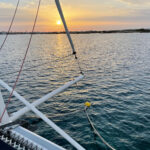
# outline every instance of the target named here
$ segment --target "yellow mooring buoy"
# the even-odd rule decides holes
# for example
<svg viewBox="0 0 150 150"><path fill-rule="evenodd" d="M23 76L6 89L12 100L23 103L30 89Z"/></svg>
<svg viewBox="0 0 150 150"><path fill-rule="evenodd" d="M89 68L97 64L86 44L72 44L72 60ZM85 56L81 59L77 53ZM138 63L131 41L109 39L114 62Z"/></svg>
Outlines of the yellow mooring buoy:
<svg viewBox="0 0 150 150"><path fill-rule="evenodd" d="M91 103L89 102L85 102L85 106L88 107L92 106L91 105Z"/></svg>

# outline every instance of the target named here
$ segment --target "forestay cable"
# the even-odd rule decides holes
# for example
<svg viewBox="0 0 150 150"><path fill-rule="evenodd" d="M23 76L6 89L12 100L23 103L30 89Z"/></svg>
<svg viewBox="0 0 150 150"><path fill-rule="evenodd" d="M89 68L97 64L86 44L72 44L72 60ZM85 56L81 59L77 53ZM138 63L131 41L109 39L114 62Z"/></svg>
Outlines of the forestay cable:
<svg viewBox="0 0 150 150"><path fill-rule="evenodd" d="M7 39L9 34L14 21L18 8L20 1L21 0L18 0L15 10L14 14L12 19L8 30L5 37L3 42L0 48L0 52L1 51Z"/></svg>
<svg viewBox="0 0 150 150"><path fill-rule="evenodd" d="M6 109L7 109L12 97L13 93L15 89L20 76L25 62L29 49L32 39L33 34L37 20L38 15L41 2L41 0L39 0L38 6L35 19L34 22L31 34L27 47L23 60L18 74L15 82L13 87L12 91L9 96L8 101L0 118L0 124L1 122L3 117L6 111Z"/></svg>

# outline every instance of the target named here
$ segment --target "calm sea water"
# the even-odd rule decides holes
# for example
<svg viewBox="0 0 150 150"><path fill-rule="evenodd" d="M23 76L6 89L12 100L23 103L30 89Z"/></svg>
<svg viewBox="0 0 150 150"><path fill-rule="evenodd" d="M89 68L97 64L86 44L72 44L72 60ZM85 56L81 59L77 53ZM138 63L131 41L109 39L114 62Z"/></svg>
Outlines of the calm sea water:
<svg viewBox="0 0 150 150"><path fill-rule="evenodd" d="M39 107L37 108L40 110L88 150L103 150L107 149L98 138L94 135L84 112L84 103L89 100L92 104L92 105L88 112L94 124L105 140L118 150L150 150L150 34L131 33L133 34L98 34L72 35L78 55L81 66L85 74L85 78L81 81L74 85L66 91L50 99ZM17 86L16 90L29 101L32 102L64 84L79 75L79 70L76 62L72 56L68 56L72 51L65 35L34 35L24 68ZM0 77L12 87L17 74L11 72L17 72L20 66L29 39L29 35L10 35L3 49L0 53ZM30 111L21 119L31 124L31 130L32 130L48 139L53 141L68 149L72 150L73 149L65 140L49 127L41 120L32 113ZM10 113L22 108L24 105L13 97L9 109ZM8 93L2 88L2 92L7 102L8 97ZM0 35L0 45L4 39L4 35Z"/></svg>

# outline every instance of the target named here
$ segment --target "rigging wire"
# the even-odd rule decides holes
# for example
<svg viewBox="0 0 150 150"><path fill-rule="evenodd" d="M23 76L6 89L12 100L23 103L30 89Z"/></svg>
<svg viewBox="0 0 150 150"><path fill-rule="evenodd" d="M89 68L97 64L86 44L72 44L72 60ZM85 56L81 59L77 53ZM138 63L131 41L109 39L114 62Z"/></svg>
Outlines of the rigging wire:
<svg viewBox="0 0 150 150"><path fill-rule="evenodd" d="M0 122L1 122L7 108L10 102L14 91L16 87L18 81L20 77L21 73L23 69L24 64L28 53L29 49L32 39L33 34L37 19L39 11L41 0L39 0L39 2L37 10L36 15L33 26L31 34L27 47L22 63L20 67L20 69L17 76L16 80L13 87L12 91L9 96L8 101L5 107L1 117L0 118ZM5 42L7 39L9 33L11 29L14 19L16 15L17 10L19 5L20 0L18 0L17 6L12 20L11 24L9 28L9 30L3 43L1 47L2 48L5 43ZM83 74L83 72L80 66L80 64L77 56L76 53L75 49L73 47L73 55L75 56L75 60L77 60L77 63L81 74ZM72 42L72 38L70 42L70 44L71 42L73 46L74 46ZM70 35L69 32L68 34Z"/></svg>
<svg viewBox="0 0 150 150"><path fill-rule="evenodd" d="M117 150L114 148L106 141L105 140L96 129L93 122L92 121L89 116L87 110L89 106L90 108L91 103L90 105L85 107L85 112L88 120L94 132L101 140L106 146L112 150ZM88 102L88 104L89 104L89 103Z"/></svg>
<svg viewBox="0 0 150 150"><path fill-rule="evenodd" d="M81 74L84 75L84 74L81 68L77 55L74 45L74 44L70 35L70 33L68 29L67 23L66 23L64 15L62 10L61 5L59 1L60 0L55 0L56 5L60 16L64 26L64 28L66 32L66 34L67 36L72 49L73 54L75 57L75 58L77 61L78 66Z"/></svg>
<svg viewBox="0 0 150 150"><path fill-rule="evenodd" d="M15 10L15 11L12 18L10 25L5 37L3 42L1 46L0 47L0 51L1 51L7 39L9 34L14 21L18 8L20 1L21 0L18 0Z"/></svg>
<svg viewBox="0 0 150 150"><path fill-rule="evenodd" d="M75 57L75 58L77 62L77 64L81 74L84 75L84 73L81 67L79 60L76 53L75 55L74 53Z"/></svg>
<svg viewBox="0 0 150 150"><path fill-rule="evenodd" d="M32 39L33 34L37 20L40 6L41 2L41 0L39 0L39 1L36 14L33 26L31 34L27 47L23 60L18 74L15 82L13 87L12 91L9 96L8 101L0 118L0 124L1 122L3 117L6 111L6 109L7 109L12 97L13 93L15 89L20 76L23 69L24 64L28 53L29 49Z"/></svg>

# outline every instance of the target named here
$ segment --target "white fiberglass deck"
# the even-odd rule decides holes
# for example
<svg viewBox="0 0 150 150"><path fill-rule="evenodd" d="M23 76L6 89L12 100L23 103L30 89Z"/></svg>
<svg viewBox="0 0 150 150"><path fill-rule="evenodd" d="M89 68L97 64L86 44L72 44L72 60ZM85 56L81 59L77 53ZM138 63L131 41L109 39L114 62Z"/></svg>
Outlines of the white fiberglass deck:
<svg viewBox="0 0 150 150"><path fill-rule="evenodd" d="M30 143L37 146L38 147L42 150L65 150L65 149L59 146L44 138L24 128L20 126L17 126L15 127L10 130L11 132L12 137L14 135L15 135L21 138L21 137L23 138Z"/></svg>

